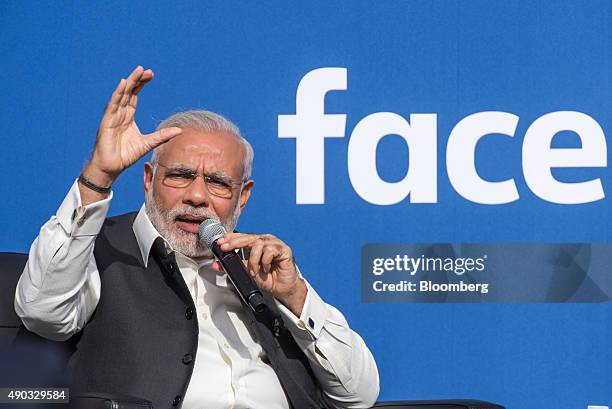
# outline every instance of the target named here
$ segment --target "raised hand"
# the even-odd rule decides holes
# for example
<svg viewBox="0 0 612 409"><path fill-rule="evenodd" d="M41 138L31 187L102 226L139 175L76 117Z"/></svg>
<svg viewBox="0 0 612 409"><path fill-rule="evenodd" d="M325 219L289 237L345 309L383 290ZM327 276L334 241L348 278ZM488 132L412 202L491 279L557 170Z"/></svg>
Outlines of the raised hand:
<svg viewBox="0 0 612 409"><path fill-rule="evenodd" d="M83 175L93 183L102 187L110 186L120 173L137 161L148 152L159 145L178 135L182 132L181 128L165 128L143 136L134 119L138 98L138 94L146 84L153 78L154 74L152 70L138 66L127 78L120 81L112 95L107 105L97 134L95 147L91 159L83 171ZM80 192L92 201L101 199L100 195L81 186ZM83 203L87 201L82 197Z"/></svg>

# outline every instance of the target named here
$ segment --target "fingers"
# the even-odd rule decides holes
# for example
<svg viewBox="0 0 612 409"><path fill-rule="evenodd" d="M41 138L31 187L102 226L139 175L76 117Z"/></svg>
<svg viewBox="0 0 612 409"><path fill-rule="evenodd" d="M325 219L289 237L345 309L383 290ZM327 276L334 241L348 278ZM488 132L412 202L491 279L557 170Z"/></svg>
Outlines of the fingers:
<svg viewBox="0 0 612 409"><path fill-rule="evenodd" d="M248 266L253 276L259 275L260 271L260 262L264 248L264 240L258 240L254 242L250 250L250 254L248 262Z"/></svg>
<svg viewBox="0 0 612 409"><path fill-rule="evenodd" d="M136 96L144 86L147 83L153 79L154 74L152 70L150 69L146 69L148 70L143 71L142 75L139 80L135 85L132 92Z"/></svg>
<svg viewBox="0 0 612 409"><path fill-rule="evenodd" d="M132 91L137 85L144 71L143 66L138 66L129 75L126 80L126 85L121 97L119 104L120 107L125 107L128 103L132 95Z"/></svg>
<svg viewBox="0 0 612 409"><path fill-rule="evenodd" d="M257 235L236 233L229 233L218 239L217 243L223 251L231 251L236 249L245 247L249 248L250 252L248 263L248 268L251 272L252 275L257 276L260 272L260 267L259 263L263 249L264 244L261 236Z"/></svg>
<svg viewBox="0 0 612 409"><path fill-rule="evenodd" d="M272 269L274 263L291 259L291 250L285 243L272 235L261 235L234 233L228 233L217 241L223 251L230 251L239 248L248 247L250 251L249 262L249 267L254 276L268 274Z"/></svg>
<svg viewBox="0 0 612 409"><path fill-rule="evenodd" d="M105 109L105 114L114 113L117 109L122 97L126 84L126 79L121 79L113 92L109 101Z"/></svg>
<svg viewBox="0 0 612 409"><path fill-rule="evenodd" d="M131 72L127 79L121 79L112 95L105 112L108 113L116 113L120 108L124 108L128 105L135 109L137 101L137 95L144 86L147 83L153 79L154 74L151 69L144 70L143 66L139 66Z"/></svg>
<svg viewBox="0 0 612 409"><path fill-rule="evenodd" d="M147 83L153 78L153 71L149 69L145 70L142 66L138 66L128 77L126 81L126 86L120 104L121 107L129 106L135 109L137 102L137 94L144 86Z"/></svg>
<svg viewBox="0 0 612 409"><path fill-rule="evenodd" d="M252 276L257 286L262 289L273 293L274 292L275 284L275 279L272 274L269 274L261 272L260 274Z"/></svg>
<svg viewBox="0 0 612 409"><path fill-rule="evenodd" d="M262 235L235 233L229 233L218 239L217 243L223 251L231 251L240 248L249 248L250 253L247 268L257 285L262 289L270 292L275 296L281 297L289 291L292 291L296 284L298 275L295 265L291 249L282 241L274 236L267 234ZM217 271L222 271L219 269L213 267Z"/></svg>
<svg viewBox="0 0 612 409"><path fill-rule="evenodd" d="M269 251L264 252L261 258L260 263L263 268L264 273L270 273L274 259L280 256L281 254L280 249L277 247L271 247L270 246Z"/></svg>
<svg viewBox="0 0 612 409"><path fill-rule="evenodd" d="M128 105L135 109L137 104L138 94L145 84L149 82L153 77L153 71L149 69L149 70L144 71L142 75L131 91L131 94L128 103Z"/></svg>
<svg viewBox="0 0 612 409"><path fill-rule="evenodd" d="M126 87L127 82L126 79L122 78L116 88L111 97L110 104L117 104L119 103L124 92Z"/></svg>
<svg viewBox="0 0 612 409"><path fill-rule="evenodd" d="M221 238L216 242L221 246L222 250L227 251L233 250L238 248L247 247L251 248L252 245L258 240L276 240L282 243L281 241L272 235L265 234L263 235L252 234L236 233L227 233Z"/></svg>
<svg viewBox="0 0 612 409"><path fill-rule="evenodd" d="M150 134L144 135L143 134L143 138L146 142L149 150L154 148L162 144L179 135L183 132L183 129L178 127L170 127L166 128L160 129Z"/></svg>
<svg viewBox="0 0 612 409"><path fill-rule="evenodd" d="M125 94L133 94L136 88L142 88L143 82L145 83L151 80L153 76L153 73L151 69L146 70L141 66L137 66L134 70L128 77L126 87Z"/></svg>

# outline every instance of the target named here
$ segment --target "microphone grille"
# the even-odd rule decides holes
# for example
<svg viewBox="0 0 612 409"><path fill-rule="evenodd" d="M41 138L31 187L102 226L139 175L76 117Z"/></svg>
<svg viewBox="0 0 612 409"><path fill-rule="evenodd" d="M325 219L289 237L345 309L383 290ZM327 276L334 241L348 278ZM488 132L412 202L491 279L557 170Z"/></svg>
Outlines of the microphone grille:
<svg viewBox="0 0 612 409"><path fill-rule="evenodd" d="M211 247L215 240L224 235L226 231L224 227L219 220L213 219L207 219L201 223L199 228L200 242L204 245L209 248Z"/></svg>

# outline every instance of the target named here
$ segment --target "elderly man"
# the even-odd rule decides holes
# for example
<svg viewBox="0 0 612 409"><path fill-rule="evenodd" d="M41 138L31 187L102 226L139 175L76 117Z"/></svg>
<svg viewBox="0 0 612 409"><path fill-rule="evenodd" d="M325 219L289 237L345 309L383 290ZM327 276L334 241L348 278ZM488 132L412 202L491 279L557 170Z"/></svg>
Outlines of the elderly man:
<svg viewBox="0 0 612 409"><path fill-rule="evenodd" d="M77 389L134 395L151 400L156 408L259 408L370 407L378 395L378 374L375 362L360 336L351 330L340 312L323 301L296 269L290 247L273 235L228 233L218 241L224 251L241 249L250 274L264 292L269 309L285 323L280 331L271 331L267 322L244 306L210 251L199 244L198 228L203 219L219 219L231 233L243 208L247 205L254 182L250 178L254 151L231 121L208 111L192 111L175 114L162 122L156 132L143 136L134 121L138 93L154 74L138 66L127 78L120 81L105 110L91 158L56 213L42 228L31 248L28 263L19 281L14 304L27 329L47 338L72 342L76 348L68 363ZM144 166L145 203L139 212L106 219L113 183L124 170L155 148L151 161Z"/></svg>

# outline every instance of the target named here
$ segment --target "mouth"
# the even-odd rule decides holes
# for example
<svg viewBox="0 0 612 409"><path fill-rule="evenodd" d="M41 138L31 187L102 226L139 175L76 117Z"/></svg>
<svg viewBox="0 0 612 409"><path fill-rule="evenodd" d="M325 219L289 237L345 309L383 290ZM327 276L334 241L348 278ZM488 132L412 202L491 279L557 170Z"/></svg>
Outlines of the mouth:
<svg viewBox="0 0 612 409"><path fill-rule="evenodd" d="M207 217L201 216L196 216L185 214L176 217L175 220L176 223L179 228L188 232L197 234L199 231L199 227L202 222L207 219Z"/></svg>

